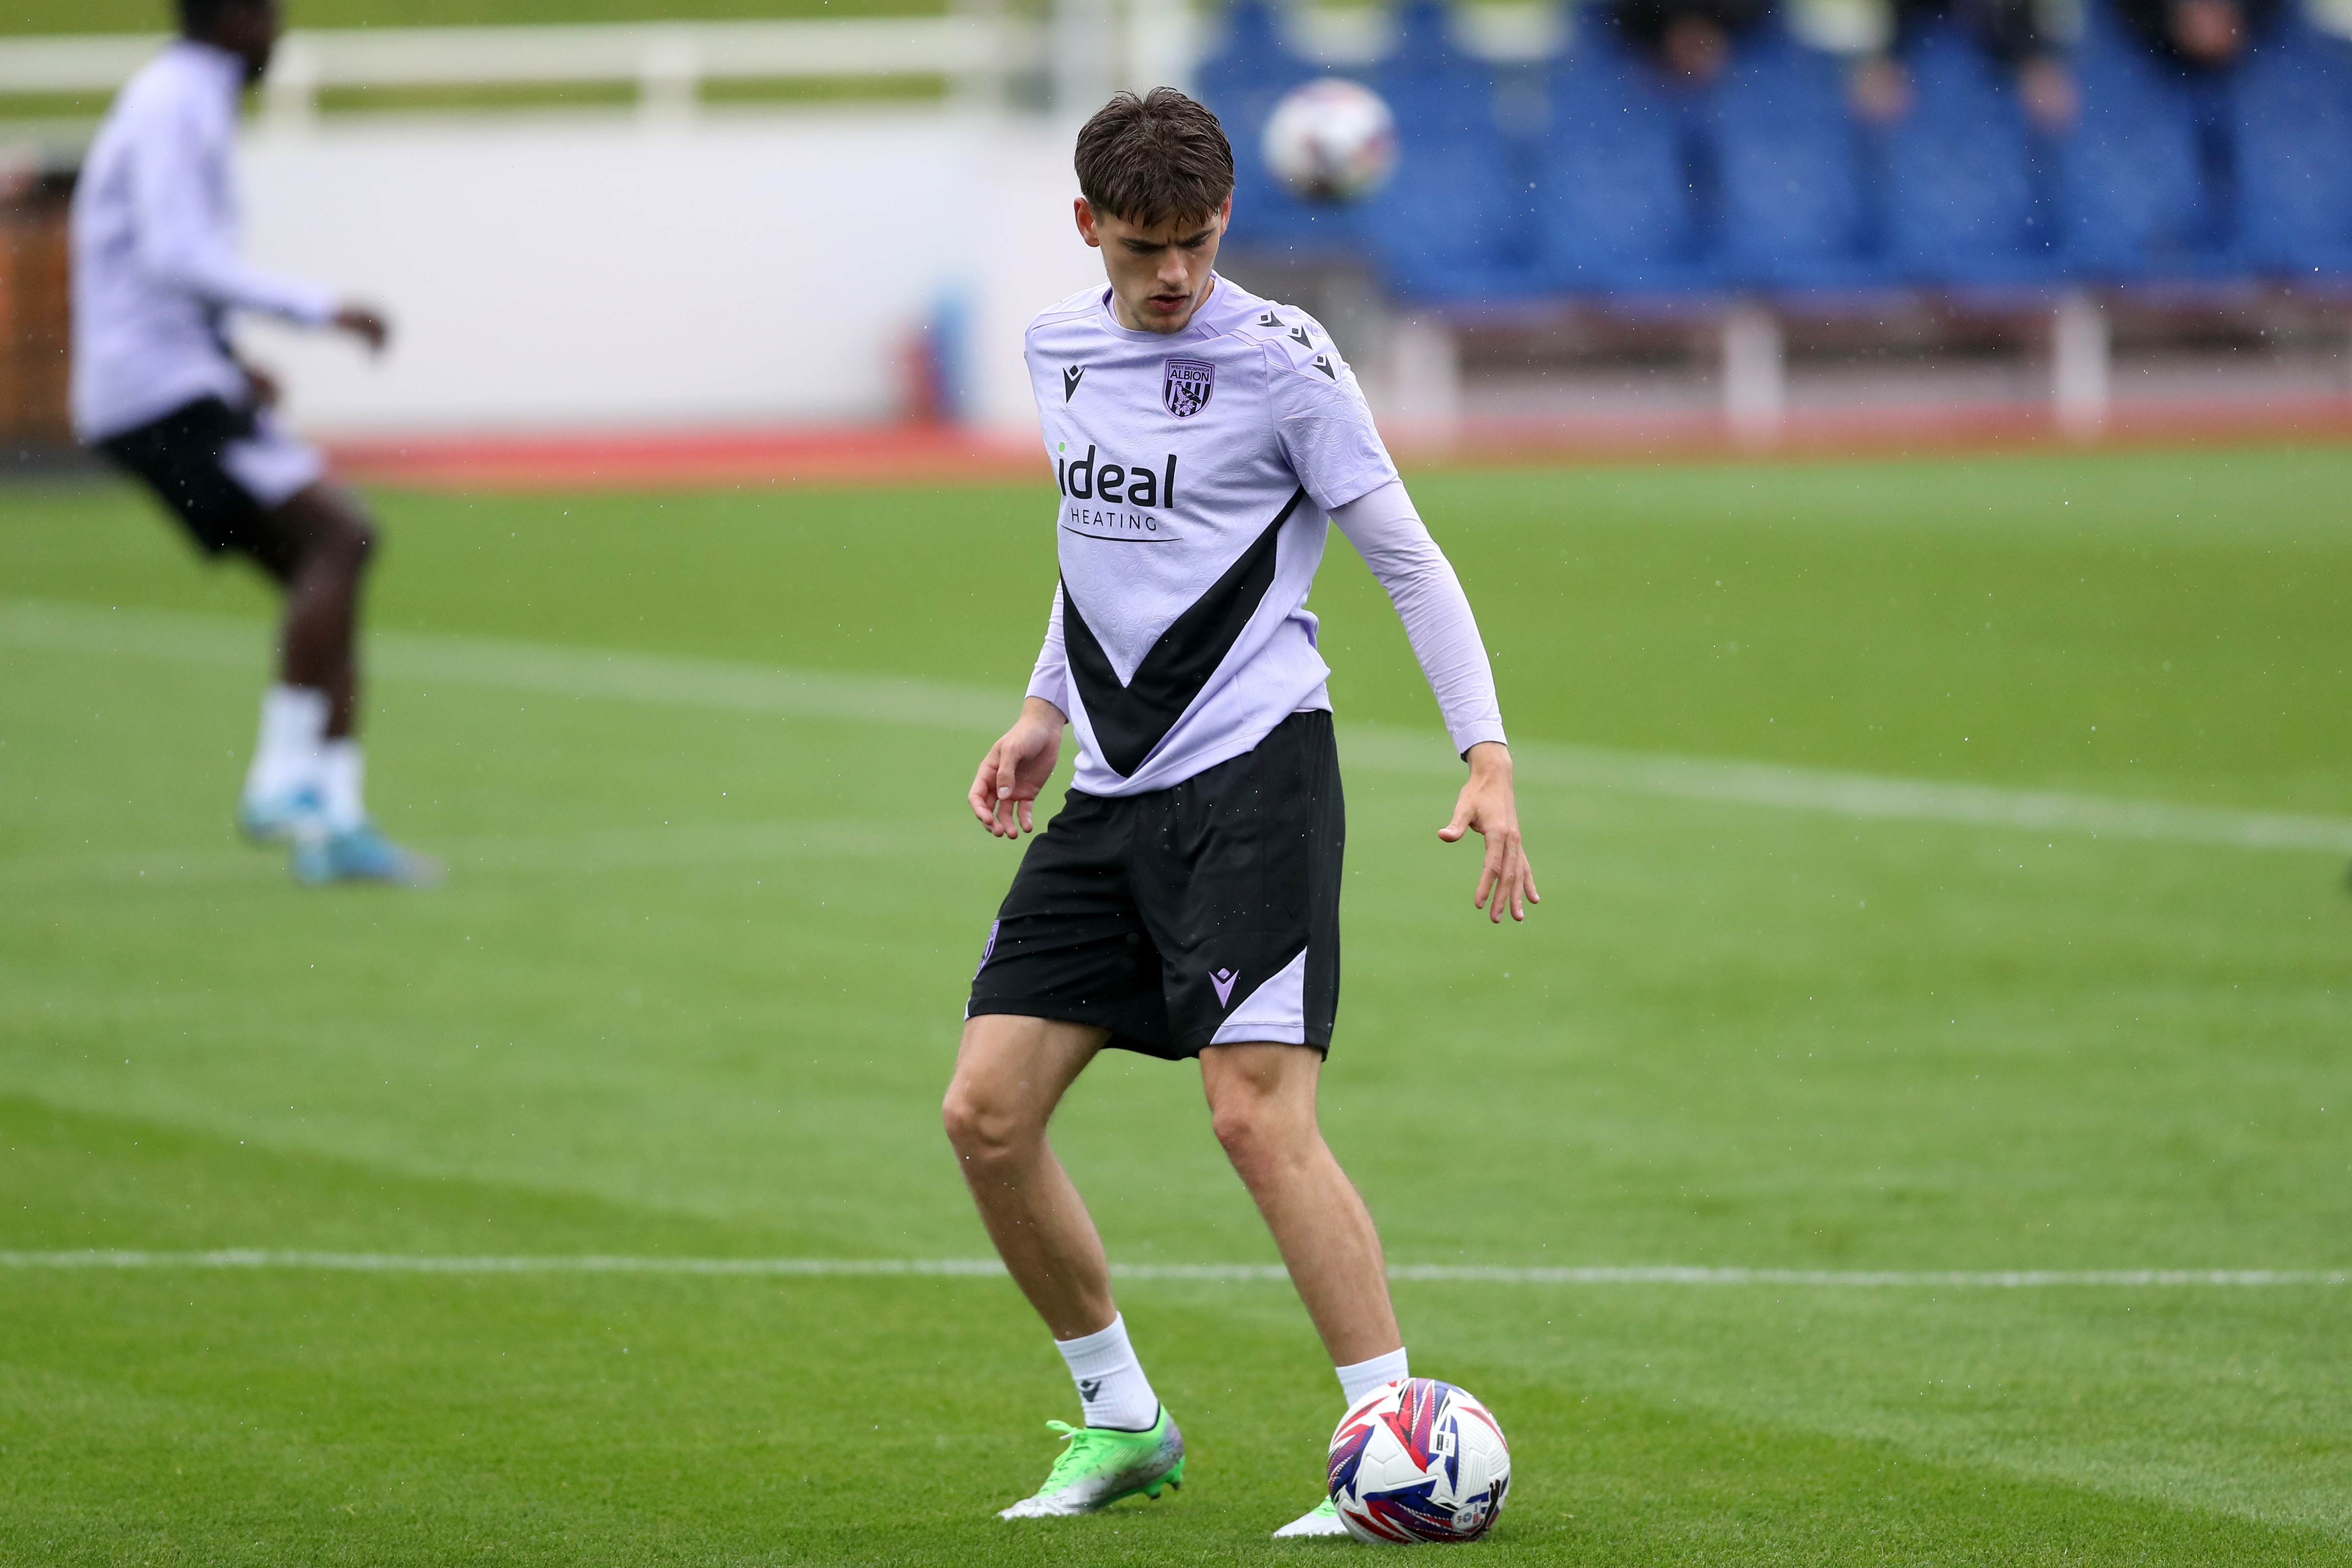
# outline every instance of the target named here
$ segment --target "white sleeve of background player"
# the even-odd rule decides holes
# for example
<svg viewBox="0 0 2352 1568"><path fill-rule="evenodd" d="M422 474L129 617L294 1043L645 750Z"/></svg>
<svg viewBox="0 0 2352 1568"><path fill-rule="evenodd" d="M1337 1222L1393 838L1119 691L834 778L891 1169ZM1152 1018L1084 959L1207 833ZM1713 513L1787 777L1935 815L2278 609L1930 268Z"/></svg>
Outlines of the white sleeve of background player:
<svg viewBox="0 0 2352 1568"><path fill-rule="evenodd" d="M1025 695L1045 699L1066 716L1071 711L1068 692L1068 667L1065 641L1062 590L1057 584L1044 645L1034 665Z"/></svg>
<svg viewBox="0 0 2352 1568"><path fill-rule="evenodd" d="M1457 754L1485 741L1506 741L1490 663L1470 606L1453 567L1420 519L1402 482L1394 479L1332 511L1332 521L1353 544L1391 598L1437 703Z"/></svg>
<svg viewBox="0 0 2352 1568"><path fill-rule="evenodd" d="M203 134L170 110L177 105L155 104L137 140L132 163L132 197L139 265L150 277L213 306L263 311L310 326L326 325L335 314L335 299L327 290L247 266L236 254L235 236L217 221L203 193L212 184Z"/></svg>
<svg viewBox="0 0 2352 1568"><path fill-rule="evenodd" d="M1278 437L1295 474L1314 502L1328 514L1399 477L1352 372L1319 331L1315 332L1323 350L1306 364L1294 365L1286 348L1269 343L1265 349L1269 391Z"/></svg>

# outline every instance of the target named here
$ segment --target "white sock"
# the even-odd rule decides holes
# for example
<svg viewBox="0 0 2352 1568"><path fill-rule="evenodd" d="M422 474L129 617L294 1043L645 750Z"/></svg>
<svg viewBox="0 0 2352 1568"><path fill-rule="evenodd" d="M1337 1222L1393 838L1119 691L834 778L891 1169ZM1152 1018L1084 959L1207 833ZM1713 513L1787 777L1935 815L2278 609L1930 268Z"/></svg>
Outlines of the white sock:
<svg viewBox="0 0 2352 1568"><path fill-rule="evenodd" d="M320 778L326 826L331 832L344 832L359 827L367 818L362 800L363 758L360 744L351 737L325 741L320 750Z"/></svg>
<svg viewBox="0 0 2352 1568"><path fill-rule="evenodd" d="M1129 1343L1122 1315L1102 1331L1076 1339L1056 1342L1080 1394L1087 1426L1138 1431L1150 1429L1159 1418L1160 1404Z"/></svg>
<svg viewBox="0 0 2352 1568"><path fill-rule="evenodd" d="M1406 1349L1400 1347L1396 1351L1361 1362L1335 1368L1347 1405L1351 1407L1364 1396L1388 1384L1406 1379L1410 1376Z"/></svg>
<svg viewBox="0 0 2352 1568"><path fill-rule="evenodd" d="M319 783L320 752L330 709L328 694L320 689L274 684L264 694L257 749L244 788L247 796L263 800Z"/></svg>

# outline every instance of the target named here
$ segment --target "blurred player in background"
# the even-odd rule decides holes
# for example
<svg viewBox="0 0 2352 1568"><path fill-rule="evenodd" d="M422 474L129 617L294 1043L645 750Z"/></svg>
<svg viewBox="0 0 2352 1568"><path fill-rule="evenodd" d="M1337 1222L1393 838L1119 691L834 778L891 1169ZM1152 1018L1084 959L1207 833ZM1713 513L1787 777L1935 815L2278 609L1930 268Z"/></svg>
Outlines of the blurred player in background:
<svg viewBox="0 0 2352 1568"><path fill-rule="evenodd" d="M1117 97L1079 134L1077 227L1102 252L1109 282L1048 308L1028 329L1026 355L1057 485L1060 584L1021 717L982 762L968 800L992 834L1020 837L1071 725L1081 751L1066 805L1026 851L975 977L944 1121L984 1220L1010 1271L1060 1344L1085 1412L1043 1487L1002 1517L1069 1516L1183 1480L1184 1442L1146 1376L1112 1297L1104 1249L1085 1205L1047 1144L1046 1124L1071 1083L1106 1045L1199 1063L1215 1132L1266 1220L1349 1400L1410 1375L1372 1218L1318 1133L1316 1088L1336 1017L1344 812L1324 665L1305 600L1335 522L1391 594L1469 775L1444 840L1477 831L1486 846L1475 902L1497 921L1537 899L1517 827L1510 763L1486 653L1458 579L1413 510L1352 374L1318 323L1298 310L1250 295L1212 271L1231 210L1233 154L1215 116L1181 92ZM1343 1534L1328 1499L1279 1535Z"/></svg>
<svg viewBox="0 0 2352 1568"><path fill-rule="evenodd" d="M307 285L254 270L237 258L232 158L241 94L265 74L281 27L278 0L180 0L181 37L126 85L95 139L76 193L73 214L73 413L78 436L146 483L211 557L241 552L285 588L281 677L264 696L258 747L243 789L237 823L256 841L289 843L298 881L429 882L437 868L382 837L362 805L362 756L355 735L357 603L375 538L373 523L356 499L326 481L324 460L275 422L275 383L235 357L226 329L232 310L258 310L309 326L341 329L380 352L389 335L383 317Z"/></svg>

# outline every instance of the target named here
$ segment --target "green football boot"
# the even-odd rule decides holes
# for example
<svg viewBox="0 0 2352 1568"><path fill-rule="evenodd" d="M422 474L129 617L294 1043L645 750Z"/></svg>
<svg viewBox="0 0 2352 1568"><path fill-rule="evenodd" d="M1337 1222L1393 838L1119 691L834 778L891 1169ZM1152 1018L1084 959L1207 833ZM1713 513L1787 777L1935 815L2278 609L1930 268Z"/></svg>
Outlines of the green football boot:
<svg viewBox="0 0 2352 1568"><path fill-rule="evenodd" d="M1333 1501L1327 1496L1317 1507L1297 1520L1273 1532L1274 1538L1331 1537L1347 1535L1348 1531L1339 1516Z"/></svg>
<svg viewBox="0 0 2352 1568"><path fill-rule="evenodd" d="M1060 1421L1048 1422L1049 1428L1062 1434L1066 1445L1037 1493L1001 1511L999 1517L1005 1520L1072 1516L1093 1511L1139 1492L1156 1500L1164 1488L1181 1489L1186 1461L1182 1436L1163 1406L1153 1427L1144 1431L1072 1427Z"/></svg>

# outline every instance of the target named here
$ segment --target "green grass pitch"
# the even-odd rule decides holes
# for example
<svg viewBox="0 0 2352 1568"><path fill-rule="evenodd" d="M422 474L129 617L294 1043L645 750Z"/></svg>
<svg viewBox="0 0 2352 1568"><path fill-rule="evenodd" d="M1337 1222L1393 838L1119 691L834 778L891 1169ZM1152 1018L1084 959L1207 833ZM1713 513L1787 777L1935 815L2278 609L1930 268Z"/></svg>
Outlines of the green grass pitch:
<svg viewBox="0 0 2352 1568"><path fill-rule="evenodd" d="M971 1259L988 1250L935 1124L967 977L1013 856L966 821L960 798L989 725L1010 713L1048 605L1051 538L1038 486L508 497L383 494L371 794L393 831L452 861L441 891L302 893L227 827L261 677L263 594L236 572L202 570L139 497L99 485L0 495L0 1250L247 1248L427 1256ZM1490 930L1469 911L1473 852L1434 841L1452 798L1433 706L1370 576L1338 540L1316 593L1347 747L1424 735L1428 768L1351 768L1347 989L1326 1084L1327 1129L1403 1264L1740 1266L1818 1270L2342 1270L2352 1265L2352 901L2337 853L1800 809L1529 777L1522 805L1548 902L1524 929ZM1134 1279L1121 1301L1194 1455L1184 1492L1085 1521L1008 1528L990 1513L1035 1485L1075 1401L1049 1343L1002 1278L415 1273L0 1267L0 1563L79 1564L1253 1563L1328 1561L1365 1548L1265 1539L1312 1500L1338 1389L1282 1283ZM2352 453L2279 451L1968 462L1422 474L1413 487L1474 594L1523 749L1571 745L2342 821L2352 816ZM1401 1283L1415 1368L1475 1389L1513 1436L1516 1490L1480 1561L1622 1564L2352 1563L2352 1287L1496 1284ZM1272 1261L1183 1069L1113 1057L1079 1088L1056 1134L1123 1264ZM782 668L893 696L888 719L730 698ZM605 654L693 660L633 694L598 686Z"/></svg>

